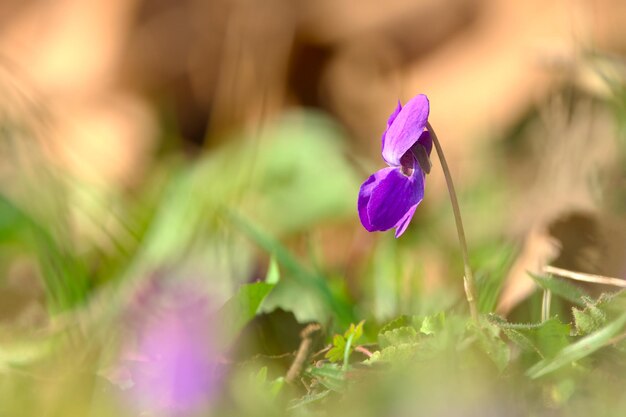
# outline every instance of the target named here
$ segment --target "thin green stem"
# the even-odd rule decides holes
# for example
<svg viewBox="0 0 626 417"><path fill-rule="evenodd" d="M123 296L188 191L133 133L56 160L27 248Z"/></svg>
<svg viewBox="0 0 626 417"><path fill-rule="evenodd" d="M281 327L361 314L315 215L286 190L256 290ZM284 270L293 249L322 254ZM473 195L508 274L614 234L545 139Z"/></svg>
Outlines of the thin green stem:
<svg viewBox="0 0 626 417"><path fill-rule="evenodd" d="M470 313L473 320L478 324L478 313L475 294L476 294L475 283L472 271L469 262L469 257L461 215L457 197L451 175L441 145L435 132L430 123L427 123L427 128L429 131L439 159L441 164L449 193L456 225L457 232L463 260L465 273L464 278L464 287L467 301L469 305Z"/></svg>
<svg viewBox="0 0 626 417"><path fill-rule="evenodd" d="M354 336L354 332L351 332L347 340L344 351L344 359L343 363L342 370L346 371L348 369L349 363L349 359L351 351L351 348Z"/></svg>
<svg viewBox="0 0 626 417"><path fill-rule="evenodd" d="M542 322L549 320L551 311L551 302L552 294L550 290L548 289L544 289L543 293L542 304Z"/></svg>

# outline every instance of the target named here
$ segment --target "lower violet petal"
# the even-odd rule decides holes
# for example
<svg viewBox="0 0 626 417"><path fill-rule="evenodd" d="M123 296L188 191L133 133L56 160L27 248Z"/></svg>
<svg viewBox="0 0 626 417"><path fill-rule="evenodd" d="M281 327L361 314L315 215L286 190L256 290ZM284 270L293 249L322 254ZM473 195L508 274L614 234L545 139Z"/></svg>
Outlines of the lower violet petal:
<svg viewBox="0 0 626 417"><path fill-rule="evenodd" d="M417 204L412 207L409 210L401 220L397 223L395 237L397 238L401 236L407 228L415 212L418 205L419 204Z"/></svg>
<svg viewBox="0 0 626 417"><path fill-rule="evenodd" d="M387 230L398 226L398 236L405 230L411 218L416 206L420 203L424 195L424 174L417 164L417 162L414 162L414 171L411 176L404 176L400 169L394 169L388 172L373 188L367 202L367 218L369 222L370 229L381 231Z"/></svg>
<svg viewBox="0 0 626 417"><path fill-rule="evenodd" d="M371 232L379 230L373 226L369 219L367 208L373 191L390 172L396 169L389 167L378 171L372 175L361 185L358 198L358 211L361 222L365 229Z"/></svg>

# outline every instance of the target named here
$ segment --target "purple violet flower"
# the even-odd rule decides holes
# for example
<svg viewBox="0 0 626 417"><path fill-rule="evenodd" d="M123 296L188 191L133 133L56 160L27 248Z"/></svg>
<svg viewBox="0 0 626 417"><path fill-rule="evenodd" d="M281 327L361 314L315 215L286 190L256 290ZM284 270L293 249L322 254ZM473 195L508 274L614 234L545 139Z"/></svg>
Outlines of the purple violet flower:
<svg viewBox="0 0 626 417"><path fill-rule="evenodd" d="M399 101L395 110L388 119L387 128L382 136L382 157L389 166L374 173L361 186L358 199L358 211L361 222L368 231L385 231L396 227L396 238L404 233L417 207L424 197L424 187L425 175L430 169L428 158L432 149L432 141L429 133L426 129L429 115L429 101L425 95L421 94L413 98L403 107Z"/></svg>
<svg viewBox="0 0 626 417"><path fill-rule="evenodd" d="M178 282L177 287L161 286L158 281L140 294L126 321L133 324L135 344L130 340L126 341L118 364L106 373L107 378L125 392L125 397L136 410L142 413L180 417L194 415L200 410L208 408L221 389L224 370L220 360L220 353L216 341L219 337L214 321L214 308L201 289Z"/></svg>

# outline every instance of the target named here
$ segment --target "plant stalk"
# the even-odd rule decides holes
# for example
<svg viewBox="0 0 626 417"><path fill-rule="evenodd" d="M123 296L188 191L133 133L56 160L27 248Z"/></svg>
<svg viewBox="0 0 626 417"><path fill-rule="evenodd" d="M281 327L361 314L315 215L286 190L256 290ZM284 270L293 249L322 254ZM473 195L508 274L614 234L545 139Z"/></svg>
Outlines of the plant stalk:
<svg viewBox="0 0 626 417"><path fill-rule="evenodd" d="M464 286L467 302L468 302L471 316L475 323L478 323L478 313L476 301L476 289L474 277L469 262L469 258L463 224L457 197L451 175L441 145L435 132L430 123L428 121L427 128L431 134L431 138L436 150L443 171L447 186L455 220L457 232L463 260L465 273L464 278Z"/></svg>
<svg viewBox="0 0 626 417"><path fill-rule="evenodd" d="M543 294L542 303L541 320L542 322L546 322L550 318L551 308L551 302L552 294L550 290L548 289L544 289Z"/></svg>

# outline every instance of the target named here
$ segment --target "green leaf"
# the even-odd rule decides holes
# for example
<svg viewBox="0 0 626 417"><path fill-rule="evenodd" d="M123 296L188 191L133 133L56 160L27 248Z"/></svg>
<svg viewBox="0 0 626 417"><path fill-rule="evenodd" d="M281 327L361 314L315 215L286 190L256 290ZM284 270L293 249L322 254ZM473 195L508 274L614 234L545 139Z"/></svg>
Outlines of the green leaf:
<svg viewBox="0 0 626 417"><path fill-rule="evenodd" d="M534 324L510 323L502 318L492 314L488 316L488 321L503 330L507 336L515 343L527 351L535 351L543 358L548 358L552 357L563 348L569 344L570 326L559 321L558 317L554 317L542 323Z"/></svg>
<svg viewBox="0 0 626 417"><path fill-rule="evenodd" d="M560 322L557 316L550 319L542 323L536 330L536 343L543 356L550 358L554 356L562 349L568 346L570 342L570 325Z"/></svg>
<svg viewBox="0 0 626 417"><path fill-rule="evenodd" d="M389 346L373 353L374 354L363 363L366 364L372 364L378 362L389 362L402 365L402 364L412 360L415 356L418 348L418 344L412 343L406 343L397 345Z"/></svg>
<svg viewBox="0 0 626 417"><path fill-rule="evenodd" d="M397 328L409 326L413 325L413 321L411 317L404 315L402 315L388 322L380 329L379 333L383 333Z"/></svg>
<svg viewBox="0 0 626 417"><path fill-rule="evenodd" d="M445 324L445 312L441 312L430 316L427 316L424 318L420 327L420 332L427 335L431 335L435 333L444 328Z"/></svg>
<svg viewBox="0 0 626 417"><path fill-rule="evenodd" d="M347 364L347 360L354 349L355 344L361 337L363 333L363 326L365 321L363 320L356 325L352 323L343 335L335 335L333 338L333 345L330 350L324 356L332 362L338 362L342 360Z"/></svg>
<svg viewBox="0 0 626 417"><path fill-rule="evenodd" d="M333 345L331 349L324 356L332 362L338 362L344 359L344 353L346 345L346 339L341 335L335 335L333 339Z"/></svg>
<svg viewBox="0 0 626 417"><path fill-rule="evenodd" d="M314 393L308 394L301 398L296 400L293 400L287 410L293 410L315 402L317 402L323 399L329 395L331 391L329 390L325 390L318 393Z"/></svg>
<svg viewBox="0 0 626 417"><path fill-rule="evenodd" d="M480 332L477 332L478 336L479 346L496 365L500 371L504 370L508 364L511 356L509 347L499 336L499 328L493 324L486 324Z"/></svg>
<svg viewBox="0 0 626 417"><path fill-rule="evenodd" d="M268 370L266 366L263 366L257 373L254 377L254 386L262 391L267 393L272 399L276 398L285 383L285 380L282 376L272 381L267 381L267 376Z"/></svg>
<svg viewBox="0 0 626 417"><path fill-rule="evenodd" d="M581 288L573 284L562 279L555 278L551 276L542 276L529 273L531 277L541 288L549 290L554 294L574 304L581 306L585 305L583 298L589 296Z"/></svg>
<svg viewBox="0 0 626 417"><path fill-rule="evenodd" d="M542 326L542 323L510 323L503 318L495 314L489 314L487 317L488 321L496 325L502 329L530 330L536 329Z"/></svg>
<svg viewBox="0 0 626 417"><path fill-rule="evenodd" d="M345 389L345 372L335 364L324 364L319 367L312 367L307 370L307 374L316 379L320 383L327 388L334 391L341 392Z"/></svg>
<svg viewBox="0 0 626 417"><path fill-rule="evenodd" d="M250 221L234 211L226 211L225 214L233 223L237 227L250 239L256 244L273 256L285 269L295 281L304 288L310 290L316 294L321 302L325 304L326 310L332 311L335 315L338 321L339 325L347 325L352 322L353 315L348 305L344 302L334 296L325 278L315 273L310 271L299 262L297 258L292 255L289 250L285 247L275 238L262 230ZM293 302L293 296L289 299Z"/></svg>
<svg viewBox="0 0 626 417"><path fill-rule="evenodd" d="M350 324L350 325L349 329L345 332L344 336L346 339L352 335L353 337L353 342L355 342L359 340L363 333L363 327L365 320L360 321L356 326L354 323Z"/></svg>
<svg viewBox="0 0 626 417"><path fill-rule="evenodd" d="M245 284L241 286L236 294L230 299L226 303L218 313L220 323L225 324L222 334L223 338L222 342L226 345L230 344L248 322L255 317L263 301L271 291L275 285L261 282L250 284Z"/></svg>
<svg viewBox="0 0 626 417"><path fill-rule="evenodd" d="M584 300L587 304L586 308L582 310L574 307L572 311L575 321L576 330L578 335L586 335L598 330L605 325L607 321L607 317L603 310L598 307L601 301L595 303L591 300L585 298Z"/></svg>
<svg viewBox="0 0 626 417"><path fill-rule="evenodd" d="M620 332L626 323L626 313L623 314L603 328L577 341L577 342L562 349L554 358L541 360L527 371L527 375L534 379L555 371L568 364L586 357L603 347L614 337Z"/></svg>
<svg viewBox="0 0 626 417"><path fill-rule="evenodd" d="M232 170L250 174L238 176L245 178L247 187L242 197L245 215L271 232L279 234L301 230L326 219L354 216L353 193L359 188L359 179L345 157L346 140L338 126L329 119L314 113L292 113L282 117L277 124L264 129L261 137L255 136L244 141L232 146L227 157Z"/></svg>
<svg viewBox="0 0 626 417"><path fill-rule="evenodd" d="M254 378L257 385L261 385L265 383L267 379L267 367L263 366L258 372L255 376Z"/></svg>
<svg viewBox="0 0 626 417"><path fill-rule="evenodd" d="M522 332L518 330L509 328L501 329L507 337L510 340L524 351L529 352L534 352L538 354L542 358L544 357L539 349L531 339L531 338L526 335Z"/></svg>
<svg viewBox="0 0 626 417"><path fill-rule="evenodd" d="M271 396L275 399L278 395L282 389L282 388L285 384L285 378L283 377L279 377L272 381L270 383L270 392Z"/></svg>
<svg viewBox="0 0 626 417"><path fill-rule="evenodd" d="M382 348L386 348L386 347L404 344L416 344L419 340L419 336L417 331L412 327L399 327L379 334L378 339L379 346Z"/></svg>
<svg viewBox="0 0 626 417"><path fill-rule="evenodd" d="M345 340L345 345L343 355L343 366L342 368L344 371L348 369L349 363L349 358L351 354L354 349L355 342L362 336L364 320L357 325L351 324L349 328L346 332L344 336Z"/></svg>
<svg viewBox="0 0 626 417"><path fill-rule="evenodd" d="M279 282L280 278L280 273L279 269L278 264L275 257L273 255L270 259L270 260L267 273L266 272L265 282L269 284L276 284Z"/></svg>

